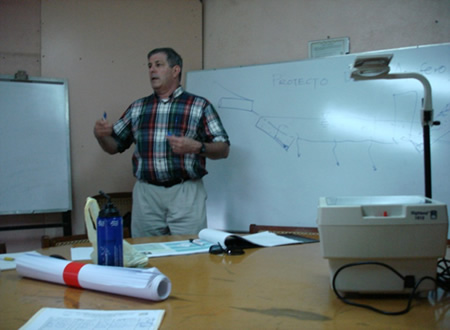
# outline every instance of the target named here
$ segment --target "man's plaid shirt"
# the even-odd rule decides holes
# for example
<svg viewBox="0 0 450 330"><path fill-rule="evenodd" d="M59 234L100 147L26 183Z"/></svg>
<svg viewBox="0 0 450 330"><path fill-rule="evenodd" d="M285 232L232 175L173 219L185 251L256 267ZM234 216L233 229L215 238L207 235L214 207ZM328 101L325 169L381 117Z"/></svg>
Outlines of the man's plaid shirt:
<svg viewBox="0 0 450 330"><path fill-rule="evenodd" d="M135 151L132 158L133 172L138 180L164 182L179 179L198 179L207 174L205 158L197 154L178 155L173 153L167 140L167 135L185 136L203 142L225 142L229 144L229 138L214 107L204 98L185 92L182 87L178 87L169 99L161 99L155 94L139 99L132 103L113 127L113 136L117 142L119 152L123 152L135 142Z"/></svg>

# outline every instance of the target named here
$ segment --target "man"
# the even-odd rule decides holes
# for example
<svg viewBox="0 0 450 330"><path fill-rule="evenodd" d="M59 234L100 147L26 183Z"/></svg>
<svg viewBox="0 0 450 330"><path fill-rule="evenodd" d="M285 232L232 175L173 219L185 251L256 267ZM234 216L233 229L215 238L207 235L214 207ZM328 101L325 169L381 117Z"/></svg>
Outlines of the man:
<svg viewBox="0 0 450 330"><path fill-rule="evenodd" d="M132 159L134 175L137 179L133 191L132 224L131 230L133 237L179 234L196 234L206 226L206 192L201 178L208 173L205 168L206 158L219 159L229 157L229 141L228 136L215 109L206 99L186 92L181 86L182 59L172 48L159 48L151 51L147 56L150 80L154 93L133 102L114 125L103 119L96 121L94 128L94 134L103 150L111 154L123 152L135 142L135 151Z"/></svg>

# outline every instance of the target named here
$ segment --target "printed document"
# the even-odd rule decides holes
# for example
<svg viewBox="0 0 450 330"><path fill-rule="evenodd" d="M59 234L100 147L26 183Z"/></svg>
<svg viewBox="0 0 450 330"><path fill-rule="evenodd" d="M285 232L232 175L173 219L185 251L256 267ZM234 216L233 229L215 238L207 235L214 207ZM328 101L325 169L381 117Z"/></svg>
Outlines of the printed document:
<svg viewBox="0 0 450 330"><path fill-rule="evenodd" d="M33 330L37 329L44 330L56 329L60 330L77 329L89 330L92 329L135 329L139 330L150 329L158 329L164 316L164 310L121 310L117 311L93 310L72 309L52 308L42 308L23 326L19 330Z"/></svg>

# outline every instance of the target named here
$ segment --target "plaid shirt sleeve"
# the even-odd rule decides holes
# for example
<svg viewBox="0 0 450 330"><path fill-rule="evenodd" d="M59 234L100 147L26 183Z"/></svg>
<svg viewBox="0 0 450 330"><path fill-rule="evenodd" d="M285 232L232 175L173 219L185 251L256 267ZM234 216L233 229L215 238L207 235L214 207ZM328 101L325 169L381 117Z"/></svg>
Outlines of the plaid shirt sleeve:
<svg viewBox="0 0 450 330"><path fill-rule="evenodd" d="M112 137L116 140L118 147L118 151L122 153L130 147L135 141L133 133L133 123L137 120L139 116L139 112L142 108L143 103L145 99L139 99L131 104L114 125L113 128L113 132Z"/></svg>
<svg viewBox="0 0 450 330"><path fill-rule="evenodd" d="M205 99L204 100L206 103L203 114L203 121L204 131L201 137L202 141L207 142L224 142L230 144L228 135L225 129L217 112L211 103Z"/></svg>

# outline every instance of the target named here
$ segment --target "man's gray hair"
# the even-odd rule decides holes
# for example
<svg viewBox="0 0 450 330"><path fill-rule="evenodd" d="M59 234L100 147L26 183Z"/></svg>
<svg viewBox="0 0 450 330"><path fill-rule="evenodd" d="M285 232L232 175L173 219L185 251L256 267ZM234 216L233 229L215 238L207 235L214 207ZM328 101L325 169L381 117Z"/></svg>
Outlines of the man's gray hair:
<svg viewBox="0 0 450 330"><path fill-rule="evenodd" d="M175 67L173 66L177 65L180 67L180 71L179 78L181 82L182 69L183 67L183 61L181 57L174 49L167 47L164 48L157 48L152 50L148 53L147 58L148 59L155 54L160 53L165 53L167 57L167 61L170 67Z"/></svg>

